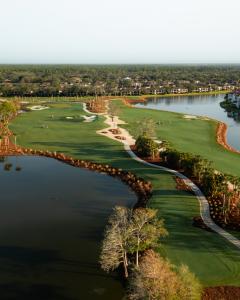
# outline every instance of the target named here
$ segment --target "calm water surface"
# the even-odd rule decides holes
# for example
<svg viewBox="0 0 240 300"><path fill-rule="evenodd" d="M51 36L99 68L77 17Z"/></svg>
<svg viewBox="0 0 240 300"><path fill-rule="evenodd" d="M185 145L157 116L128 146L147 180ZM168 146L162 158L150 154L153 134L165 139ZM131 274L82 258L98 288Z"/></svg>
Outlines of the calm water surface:
<svg viewBox="0 0 240 300"><path fill-rule="evenodd" d="M0 299L49 300L86 300L90 299L103 300L119 300L123 298L124 290L119 279L116 274L107 275L99 269L98 260L100 245L104 228L112 209L116 205L123 205L132 206L136 201L136 196L129 188L118 180L108 176L69 166L52 159L36 157L11 157L6 160L13 165L10 171L3 170L6 162L0 164L0 266ZM15 171L16 166L20 166L22 171Z"/></svg>
<svg viewBox="0 0 240 300"><path fill-rule="evenodd" d="M224 122L228 125L228 130L227 137L228 143L236 149L240 150L240 123L235 121L233 118L229 118L224 110L220 107L219 103L224 100L224 95L209 95L205 96L187 96L155 98L149 98L146 103L140 103L135 105L138 107L145 107L155 109L164 110L183 113L210 117Z"/></svg>

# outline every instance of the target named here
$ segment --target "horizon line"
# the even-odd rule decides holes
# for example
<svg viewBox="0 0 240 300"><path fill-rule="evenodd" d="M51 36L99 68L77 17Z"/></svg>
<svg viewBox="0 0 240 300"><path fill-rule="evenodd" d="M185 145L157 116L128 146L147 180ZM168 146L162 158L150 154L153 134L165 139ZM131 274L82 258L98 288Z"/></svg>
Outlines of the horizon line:
<svg viewBox="0 0 240 300"><path fill-rule="evenodd" d="M18 66L29 65L33 66L36 65L40 66L43 65L63 65L61 66L68 65L88 66L95 65L117 65L115 66L122 65L149 65L153 66L170 65L240 65L240 62L190 62L177 62L157 63L129 63L125 62L121 63L108 63L104 62L100 63L60 63L62 62L56 63L47 62L45 63L19 63L1 63L0 61L0 66L9 66L20 65Z"/></svg>

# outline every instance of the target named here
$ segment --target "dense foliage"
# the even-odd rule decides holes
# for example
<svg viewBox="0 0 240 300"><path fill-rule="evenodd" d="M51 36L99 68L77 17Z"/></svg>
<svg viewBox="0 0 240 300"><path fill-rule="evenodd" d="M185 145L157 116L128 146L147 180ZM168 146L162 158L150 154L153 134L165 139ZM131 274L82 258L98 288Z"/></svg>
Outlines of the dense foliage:
<svg viewBox="0 0 240 300"><path fill-rule="evenodd" d="M211 88L212 90L227 89L240 85L240 65L207 65L203 66L199 65L194 66L188 65L86 65L9 65L2 65L0 68L0 95L5 96L70 96L101 95L135 95L161 93L171 93L172 89L177 88L185 88L190 92L198 88Z"/></svg>
<svg viewBox="0 0 240 300"><path fill-rule="evenodd" d="M202 289L200 284L196 277L190 272L187 266L183 265L178 268L170 263L169 261L164 259L157 253L152 250L148 250L144 255L140 261L139 268L134 271L130 280L129 299L134 300L196 300L200 300L201 298Z"/></svg>
<svg viewBox="0 0 240 300"><path fill-rule="evenodd" d="M221 225L230 227L232 229L236 229L240 230L240 178L216 171L212 166L211 162L199 156L188 153L180 152L174 149L167 149L166 151L160 152L162 160L171 168L179 170L196 182L201 188L209 201L212 218Z"/></svg>
<svg viewBox="0 0 240 300"><path fill-rule="evenodd" d="M155 158L158 154L159 150L159 147L157 143L152 139L146 136L142 135L140 135L137 139L135 144L136 150L140 156L147 157Z"/></svg>

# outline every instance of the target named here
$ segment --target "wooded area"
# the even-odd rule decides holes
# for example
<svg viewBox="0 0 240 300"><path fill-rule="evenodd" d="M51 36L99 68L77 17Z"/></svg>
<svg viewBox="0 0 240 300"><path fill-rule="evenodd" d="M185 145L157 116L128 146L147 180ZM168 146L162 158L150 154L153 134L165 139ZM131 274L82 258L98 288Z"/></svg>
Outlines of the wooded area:
<svg viewBox="0 0 240 300"><path fill-rule="evenodd" d="M68 96L73 96L116 95L116 96L129 95L159 94L176 93L221 91L234 89L240 86L240 65L197 65L193 66L189 65L0 65L0 96Z"/></svg>

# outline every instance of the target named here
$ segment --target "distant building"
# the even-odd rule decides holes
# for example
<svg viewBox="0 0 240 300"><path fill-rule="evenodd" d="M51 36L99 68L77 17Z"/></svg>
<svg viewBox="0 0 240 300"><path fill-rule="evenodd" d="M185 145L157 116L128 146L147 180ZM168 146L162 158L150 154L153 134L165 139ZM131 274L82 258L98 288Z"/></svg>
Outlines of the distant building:
<svg viewBox="0 0 240 300"><path fill-rule="evenodd" d="M188 93L188 89L186 88L174 88L170 90L171 93L176 94L181 94Z"/></svg>

